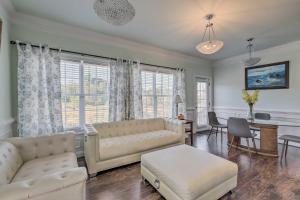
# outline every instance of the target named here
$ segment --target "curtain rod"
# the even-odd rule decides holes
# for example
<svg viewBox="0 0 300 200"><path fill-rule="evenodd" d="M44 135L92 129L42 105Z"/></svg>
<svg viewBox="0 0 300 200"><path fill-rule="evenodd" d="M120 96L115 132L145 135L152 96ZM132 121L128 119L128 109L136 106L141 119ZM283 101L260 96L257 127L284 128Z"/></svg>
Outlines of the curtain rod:
<svg viewBox="0 0 300 200"><path fill-rule="evenodd" d="M84 53L73 51L66 50L55 48L49 48L50 50L59 51L63 52L64 53L76 54L77 55L93 57L98 58L109 59L113 60L117 60L117 58L102 56L90 54ZM140 64L149 66L163 68L167 69L176 70L176 68L164 66L151 64L145 63L140 63ZM10 41L11 46L12 45L16 45L17 43L16 41ZM30 45L33 47L40 47L40 45ZM26 45L26 43L20 42L19 43L21 45ZM136 63L138 62L134 61L132 62Z"/></svg>

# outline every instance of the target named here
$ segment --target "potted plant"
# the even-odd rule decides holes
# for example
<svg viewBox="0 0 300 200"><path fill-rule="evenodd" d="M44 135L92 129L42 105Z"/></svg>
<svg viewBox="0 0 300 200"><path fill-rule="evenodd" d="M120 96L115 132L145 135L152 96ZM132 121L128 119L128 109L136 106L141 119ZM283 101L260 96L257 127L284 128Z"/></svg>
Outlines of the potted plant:
<svg viewBox="0 0 300 200"><path fill-rule="evenodd" d="M247 90L243 90L242 94L243 100L247 103L249 107L249 111L248 118L250 120L254 120L253 109L253 107L258 100L259 90L255 90L252 95L250 94L249 93Z"/></svg>

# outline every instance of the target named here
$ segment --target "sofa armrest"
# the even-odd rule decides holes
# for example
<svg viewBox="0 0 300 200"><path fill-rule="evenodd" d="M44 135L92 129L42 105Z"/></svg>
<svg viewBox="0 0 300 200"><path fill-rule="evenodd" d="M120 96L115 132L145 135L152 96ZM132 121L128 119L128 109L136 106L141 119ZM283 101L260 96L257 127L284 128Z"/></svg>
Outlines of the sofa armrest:
<svg viewBox="0 0 300 200"><path fill-rule="evenodd" d="M60 133L54 135L48 136L44 136L25 138L18 137L16 138L10 138L6 140L7 142L11 143L15 146L16 146L22 157L24 162L39 158L55 155L56 155L68 152L75 152L75 133L71 131L72 132L68 132Z"/></svg>
<svg viewBox="0 0 300 200"><path fill-rule="evenodd" d="M165 127L166 130L168 130L176 132L180 134L181 136L182 134L181 142L184 143L185 143L185 131L184 124L182 120L172 119L164 119Z"/></svg>
<svg viewBox="0 0 300 200"><path fill-rule="evenodd" d="M0 186L0 195L1 199L18 200L27 200L42 195L60 190L76 184L83 183L87 180L87 176L86 169L82 167L83 168L75 168L60 172L55 173L50 175L43 176L35 179L31 179L12 183L10 184Z"/></svg>
<svg viewBox="0 0 300 200"><path fill-rule="evenodd" d="M85 131L84 148L84 152L86 163L88 168L88 172L89 174L93 174L97 173L97 169L96 164L100 159L99 144L99 137L98 132L94 127L93 125L89 124L85 126Z"/></svg>
<svg viewBox="0 0 300 200"><path fill-rule="evenodd" d="M84 128L85 132L85 135L90 136L97 135L98 133L98 132L92 124L86 124Z"/></svg>

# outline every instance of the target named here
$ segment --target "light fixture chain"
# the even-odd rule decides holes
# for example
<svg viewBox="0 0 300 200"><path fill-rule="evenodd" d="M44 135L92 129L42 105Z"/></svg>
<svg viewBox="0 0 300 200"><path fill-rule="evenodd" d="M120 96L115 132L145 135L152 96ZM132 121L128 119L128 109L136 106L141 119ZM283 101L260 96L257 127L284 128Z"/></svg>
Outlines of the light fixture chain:
<svg viewBox="0 0 300 200"><path fill-rule="evenodd" d="M252 46L253 48L252 40L249 40L249 46L248 44L249 51L249 55L251 59L252 57Z"/></svg>
<svg viewBox="0 0 300 200"><path fill-rule="evenodd" d="M211 40L211 24L209 19L209 43Z"/></svg>
<svg viewBox="0 0 300 200"><path fill-rule="evenodd" d="M247 39L248 44L247 47L249 50L249 59L245 60L244 62L245 66L254 66L261 61L261 58L257 57L253 57L254 50L253 46L254 48L253 40L254 42L254 38L251 38Z"/></svg>
<svg viewBox="0 0 300 200"><path fill-rule="evenodd" d="M214 32L214 27L212 26L213 39L217 38L216 37L215 30Z"/></svg>
<svg viewBox="0 0 300 200"><path fill-rule="evenodd" d="M203 42L205 38L205 36L207 32L208 27L206 26L203 36L201 42Z"/></svg>

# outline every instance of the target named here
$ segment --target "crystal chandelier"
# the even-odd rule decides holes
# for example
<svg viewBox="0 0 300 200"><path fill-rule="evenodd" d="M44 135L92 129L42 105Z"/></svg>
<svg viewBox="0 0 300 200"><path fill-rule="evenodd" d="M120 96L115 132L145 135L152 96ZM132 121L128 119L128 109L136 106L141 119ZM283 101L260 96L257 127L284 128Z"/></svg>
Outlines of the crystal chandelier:
<svg viewBox="0 0 300 200"><path fill-rule="evenodd" d="M129 22L134 18L135 14L135 10L131 3L126 0L96 0L94 4L94 9L97 15L102 19L108 23L114 25L123 25L128 23Z"/></svg>
<svg viewBox="0 0 300 200"><path fill-rule="evenodd" d="M216 35L213 27L213 23L211 23L211 21L214 16L213 14L208 14L210 15L206 15L205 18L208 22L205 29L202 39L201 43L196 46L196 48L200 53L205 54L213 54L220 50L224 45L223 41L217 40L216 39ZM208 34L205 33L209 32L208 33ZM207 40L205 39L207 38ZM206 36L207 34L207 37Z"/></svg>
<svg viewBox="0 0 300 200"><path fill-rule="evenodd" d="M249 49L249 59L245 60L244 61L244 65L247 66L253 66L257 64L261 61L261 58L257 57L252 57L253 51L253 44L254 38L250 38L247 40L248 44L247 48Z"/></svg>

